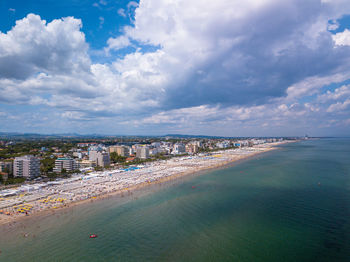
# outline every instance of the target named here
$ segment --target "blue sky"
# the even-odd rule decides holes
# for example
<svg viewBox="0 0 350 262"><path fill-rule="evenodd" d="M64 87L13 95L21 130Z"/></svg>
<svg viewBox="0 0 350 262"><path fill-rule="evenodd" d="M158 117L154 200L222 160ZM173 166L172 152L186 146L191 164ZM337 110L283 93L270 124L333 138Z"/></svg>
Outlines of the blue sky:
<svg viewBox="0 0 350 262"><path fill-rule="evenodd" d="M62 133L71 132L82 133L159 135L173 133L231 136L290 136L307 134L317 136L342 136L350 134L350 4L345 0L311 0L306 2L301 0L250 0L246 1L222 0L195 0L163 1L159 0L123 1L100 0L96 1L20 1L0 1L0 131L51 133Z"/></svg>
<svg viewBox="0 0 350 262"><path fill-rule="evenodd" d="M127 4L131 1L103 1L73 0L65 0L57 1L53 0L31 1L24 1L12 0L10 1L1 1L0 6L2 13L0 20L1 31L6 32L14 26L16 21L21 19L31 13L38 14L43 19L47 21L51 21L55 19L70 16L81 19L83 24L82 31L85 33L87 41L93 49L99 49L104 47L109 37L120 35L122 29L124 25L130 25L130 21L128 17L124 17L117 15L118 9L127 9Z"/></svg>

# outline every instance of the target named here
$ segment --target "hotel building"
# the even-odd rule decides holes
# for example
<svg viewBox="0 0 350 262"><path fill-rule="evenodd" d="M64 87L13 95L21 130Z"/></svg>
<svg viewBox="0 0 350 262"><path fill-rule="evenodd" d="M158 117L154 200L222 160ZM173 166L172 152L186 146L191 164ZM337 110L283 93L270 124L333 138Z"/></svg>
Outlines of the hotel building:
<svg viewBox="0 0 350 262"><path fill-rule="evenodd" d="M33 178L40 176L40 163L39 159L31 155L25 155L27 156L17 157L14 160L14 165L13 171L14 177L22 177L30 179Z"/></svg>
<svg viewBox="0 0 350 262"><path fill-rule="evenodd" d="M70 172L78 169L79 167L75 160L70 158L59 158L55 160L55 166L53 170L53 171L57 173L61 173L63 169L67 171L68 172Z"/></svg>

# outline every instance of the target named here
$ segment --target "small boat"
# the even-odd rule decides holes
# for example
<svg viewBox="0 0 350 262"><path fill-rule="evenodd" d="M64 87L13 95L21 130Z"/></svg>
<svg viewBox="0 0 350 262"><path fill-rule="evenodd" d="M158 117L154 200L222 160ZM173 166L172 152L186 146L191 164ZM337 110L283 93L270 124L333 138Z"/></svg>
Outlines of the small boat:
<svg viewBox="0 0 350 262"><path fill-rule="evenodd" d="M193 186L192 185L192 189L195 189L197 187Z"/></svg>
<svg viewBox="0 0 350 262"><path fill-rule="evenodd" d="M95 234L92 234L88 237L91 238L96 238L99 237Z"/></svg>

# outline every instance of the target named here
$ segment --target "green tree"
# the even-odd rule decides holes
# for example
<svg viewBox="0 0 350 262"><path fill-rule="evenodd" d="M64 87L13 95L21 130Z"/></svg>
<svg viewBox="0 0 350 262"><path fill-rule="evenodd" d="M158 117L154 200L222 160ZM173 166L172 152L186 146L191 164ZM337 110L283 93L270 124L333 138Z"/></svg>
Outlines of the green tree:
<svg viewBox="0 0 350 262"><path fill-rule="evenodd" d="M113 163L119 163L124 162L126 161L126 157L121 156L116 153L117 152L113 152L110 154L110 158Z"/></svg>
<svg viewBox="0 0 350 262"><path fill-rule="evenodd" d="M9 178L7 179L9 180L5 181L4 182L5 185L12 184L18 184L23 183L26 179L21 177L18 177L14 178Z"/></svg>
<svg viewBox="0 0 350 262"><path fill-rule="evenodd" d="M41 164L40 168L41 174L46 175L48 175L48 173L52 172L55 165L55 163L56 157L52 158L51 157L47 157L41 160Z"/></svg>
<svg viewBox="0 0 350 262"><path fill-rule="evenodd" d="M11 170L7 167L5 167L3 171L3 172L8 174L9 175L13 174L12 173Z"/></svg>

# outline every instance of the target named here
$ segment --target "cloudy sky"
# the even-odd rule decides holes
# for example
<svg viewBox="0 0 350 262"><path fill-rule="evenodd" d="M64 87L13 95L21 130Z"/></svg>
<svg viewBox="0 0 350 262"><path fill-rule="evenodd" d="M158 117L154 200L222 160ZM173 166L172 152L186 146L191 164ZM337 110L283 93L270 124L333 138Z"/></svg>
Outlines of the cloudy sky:
<svg viewBox="0 0 350 262"><path fill-rule="evenodd" d="M94 1L82 0L2 0L0 4L0 131L49 133L116 134L135 134L154 135L174 133L231 136L291 136L308 134L314 136L341 136L350 135L350 0L143 0L139 1L99 0Z"/></svg>

